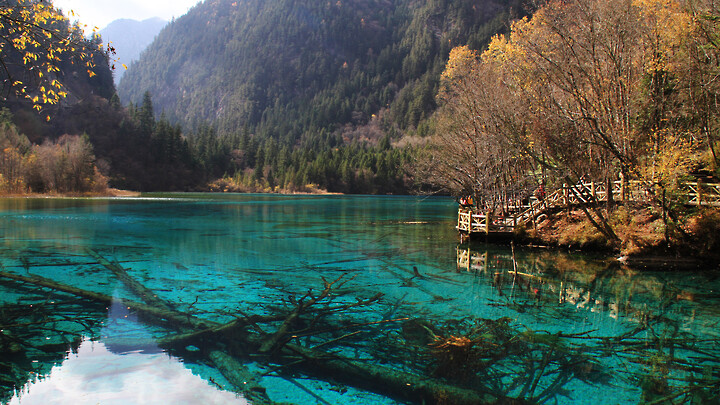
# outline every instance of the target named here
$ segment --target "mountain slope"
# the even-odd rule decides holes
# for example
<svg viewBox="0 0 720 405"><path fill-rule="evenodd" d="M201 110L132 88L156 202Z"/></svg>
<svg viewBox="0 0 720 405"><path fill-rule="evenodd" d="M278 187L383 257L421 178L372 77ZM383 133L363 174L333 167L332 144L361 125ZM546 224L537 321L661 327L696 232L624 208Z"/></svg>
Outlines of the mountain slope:
<svg viewBox="0 0 720 405"><path fill-rule="evenodd" d="M99 32L105 43L109 43L116 50L115 58L122 64L129 65L140 57L141 52L151 43L159 32L168 22L159 18L151 18L141 21L126 19L119 19L112 22L106 27ZM117 86L125 72L124 68L120 68L115 71L114 81Z"/></svg>
<svg viewBox="0 0 720 405"><path fill-rule="evenodd" d="M392 106L394 119L401 128L413 126L432 109L437 78L451 46L467 43L479 48L494 33L503 28L510 15L525 10L521 1L433 0L351 0L332 2L319 2L311 0L207 0L164 28L140 59L131 66L117 88L122 100L139 103L145 91L152 93L157 111L163 111L169 119L192 129L209 122L222 133L236 133L248 128L260 136L281 139L290 144L325 129L333 131L346 125L364 125L381 110ZM396 109L393 103L403 103Z"/></svg>

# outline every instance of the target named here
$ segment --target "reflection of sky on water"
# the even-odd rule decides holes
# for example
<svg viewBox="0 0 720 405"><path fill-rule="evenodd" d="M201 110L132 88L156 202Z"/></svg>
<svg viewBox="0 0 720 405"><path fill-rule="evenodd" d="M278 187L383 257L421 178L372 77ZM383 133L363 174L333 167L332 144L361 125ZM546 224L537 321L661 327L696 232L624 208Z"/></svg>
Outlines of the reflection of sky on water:
<svg viewBox="0 0 720 405"><path fill-rule="evenodd" d="M10 401L10 405L55 404L101 404L105 405L120 404L247 404L245 400L225 391L220 391L184 367L182 363L164 353L146 354L136 353L114 354L101 342L86 341L80 345L77 354L72 354L59 366L53 367L49 376L27 386L24 392L17 395Z"/></svg>
<svg viewBox="0 0 720 405"><path fill-rule="evenodd" d="M40 380L28 385L9 402L13 405L52 404L100 404L104 405L121 404L248 404L245 400L228 391L222 391L195 374L179 360L167 354L155 344L147 327L138 322L137 317L118 301L108 307L108 318L100 333L100 341L83 340L76 353L70 353L63 363L52 368L50 374Z"/></svg>

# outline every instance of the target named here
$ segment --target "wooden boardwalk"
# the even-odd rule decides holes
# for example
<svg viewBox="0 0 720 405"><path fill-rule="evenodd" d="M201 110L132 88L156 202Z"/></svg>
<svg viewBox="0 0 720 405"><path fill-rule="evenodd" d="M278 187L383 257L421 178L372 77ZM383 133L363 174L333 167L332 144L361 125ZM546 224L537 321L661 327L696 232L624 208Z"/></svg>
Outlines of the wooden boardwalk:
<svg viewBox="0 0 720 405"><path fill-rule="evenodd" d="M649 202L652 197L651 193L652 187L639 181L624 181L620 180L610 183L610 194L606 183L587 182L563 187L552 192L542 199L531 197L527 205L505 207L504 213L497 213L492 209L484 209L460 207L458 213L457 230L463 235L482 234L498 236L509 236L513 234L516 227L521 226L525 227L533 225L550 211L554 210L607 202L608 195L612 195L613 200L619 202ZM685 182L681 184L684 198L683 204L691 206L711 206L720 207L720 183Z"/></svg>

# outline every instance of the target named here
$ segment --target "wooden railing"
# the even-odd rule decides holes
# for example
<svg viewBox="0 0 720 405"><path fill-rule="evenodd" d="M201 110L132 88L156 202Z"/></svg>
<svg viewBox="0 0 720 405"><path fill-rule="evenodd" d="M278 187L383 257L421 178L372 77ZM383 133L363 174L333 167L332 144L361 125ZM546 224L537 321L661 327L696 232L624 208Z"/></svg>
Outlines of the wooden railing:
<svg viewBox="0 0 720 405"><path fill-rule="evenodd" d="M475 233L512 233L518 225L528 226L535 223L538 217L545 215L547 210L607 202L608 196L612 194L612 200L620 202L648 202L653 199L655 187L650 182L619 180L609 183L584 182L573 185L564 185L541 199L531 197L526 205L505 207L504 213L495 213L495 210L490 208L476 209L460 207L458 211L458 231L468 234ZM681 198L685 200L684 204L694 206L715 206L720 207L720 184L714 183L692 182L681 183Z"/></svg>
<svg viewBox="0 0 720 405"><path fill-rule="evenodd" d="M688 198L687 204L701 206L701 205L710 206L720 206L720 184L697 182L687 182L682 184L682 185L686 192L685 193Z"/></svg>

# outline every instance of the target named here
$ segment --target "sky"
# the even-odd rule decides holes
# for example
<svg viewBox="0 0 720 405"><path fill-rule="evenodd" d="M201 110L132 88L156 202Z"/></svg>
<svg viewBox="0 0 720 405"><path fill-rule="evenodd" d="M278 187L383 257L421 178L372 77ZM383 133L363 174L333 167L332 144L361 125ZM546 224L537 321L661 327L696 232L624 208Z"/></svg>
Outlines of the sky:
<svg viewBox="0 0 720 405"><path fill-rule="evenodd" d="M79 20L81 24L88 24L86 32L90 32L95 25L99 29L103 29L112 21L123 18L138 20L143 20L154 17L159 17L168 21L175 17L180 17L201 0L53 0L54 7L62 9L71 21ZM69 15L70 10L74 10L75 16Z"/></svg>

